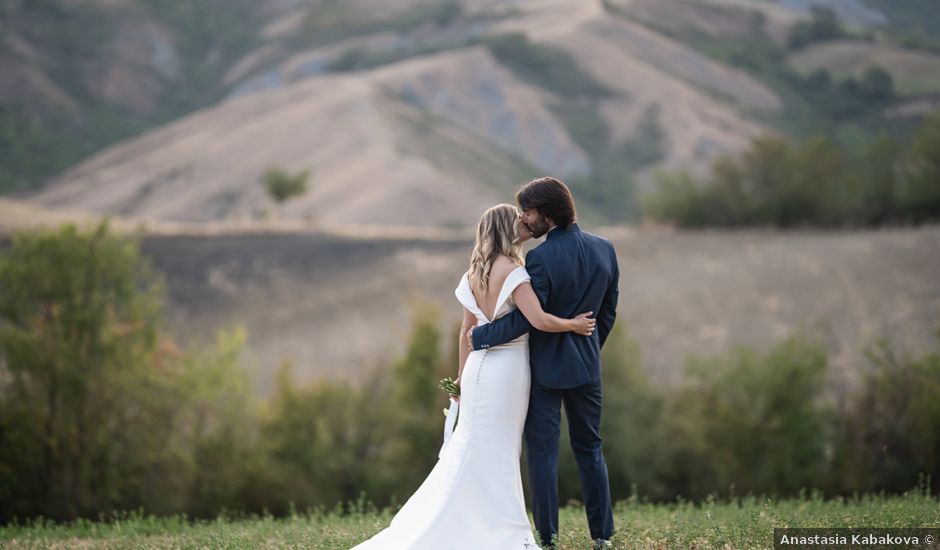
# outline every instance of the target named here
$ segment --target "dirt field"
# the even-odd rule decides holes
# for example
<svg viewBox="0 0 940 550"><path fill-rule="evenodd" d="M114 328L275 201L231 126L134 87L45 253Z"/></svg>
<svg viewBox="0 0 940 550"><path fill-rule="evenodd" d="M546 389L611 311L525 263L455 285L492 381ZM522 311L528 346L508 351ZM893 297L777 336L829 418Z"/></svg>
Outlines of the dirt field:
<svg viewBox="0 0 940 550"><path fill-rule="evenodd" d="M761 349L800 329L828 343L836 383L850 385L864 364L863 347L884 336L913 354L936 348L936 329L940 324L940 225L918 228L833 232L811 231L780 232L759 230L686 232L657 228L584 228L612 239L617 249L621 267L620 322L639 343L645 366L660 383L676 383L689 355L721 353L740 343ZM286 359L294 359L299 377L359 376L372 367L389 366L405 347L415 303L430 302L439 308L443 330L452 331L461 315L452 291L466 268L472 232L456 228L334 226L318 229L290 220L248 226L156 223L142 224L117 218L111 226L141 239L142 250L167 277L169 329L181 340L207 341L221 328L243 325L249 333L248 362L256 367L259 387L267 391L275 368ZM0 236L17 227L93 221L93 215L47 210L16 201L0 200Z"/></svg>
<svg viewBox="0 0 940 550"><path fill-rule="evenodd" d="M801 328L823 339L830 347L836 382L848 384L863 366L862 349L876 338L886 336L912 353L934 348L940 308L940 226L859 232L676 232L660 229L603 228L596 231L614 240L622 269L619 320L639 343L646 367L660 383L675 383L688 355L719 353L741 343L761 349ZM428 239L410 237L368 238L321 233L208 235L145 237L141 248L167 276L170 296L169 316L177 333L206 337L221 327L240 323L249 330L250 359L257 364L259 385L267 390L273 370L283 359L294 358L301 378L340 375L357 376L371 366L387 365L402 352L408 335L412 303L424 301L438 304L446 328L459 322L460 311L452 292L464 270L471 239L447 237Z"/></svg>

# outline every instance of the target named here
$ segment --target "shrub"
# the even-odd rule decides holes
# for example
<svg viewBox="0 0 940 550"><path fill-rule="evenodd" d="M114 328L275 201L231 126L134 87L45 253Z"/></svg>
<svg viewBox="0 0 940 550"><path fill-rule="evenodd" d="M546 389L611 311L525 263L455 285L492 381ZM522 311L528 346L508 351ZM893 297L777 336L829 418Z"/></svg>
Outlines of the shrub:
<svg viewBox="0 0 940 550"><path fill-rule="evenodd" d="M304 170L294 174L291 174L275 168L268 168L261 178L270 197L279 204L281 204L293 197L302 195L307 192L308 188L309 170Z"/></svg>
<svg viewBox="0 0 940 550"><path fill-rule="evenodd" d="M860 155L849 155L828 138L820 136L794 144L781 137L766 136L755 139L750 148L737 156L726 156L717 160L706 177L702 178L681 172L666 172L658 174L657 189L641 198L641 205L647 215L687 227L771 225L784 228L809 225L826 227L869 224L920 222L940 219L940 142L940 110L924 122L907 151L891 138L881 137L871 141Z"/></svg>
<svg viewBox="0 0 940 550"><path fill-rule="evenodd" d="M821 486L827 472L826 443L830 435L832 414L824 400L824 385L827 367L825 350L821 344L794 336L762 355L742 348L727 357L691 360L687 366L687 384L670 398L668 409L670 446L662 458L662 474L672 493L698 499L711 494L765 494L794 495L802 489Z"/></svg>
<svg viewBox="0 0 940 550"><path fill-rule="evenodd" d="M813 6L811 13L811 18L807 21L802 21L793 26L789 37L788 44L791 49L798 49L817 42L827 41L837 39L847 35L836 13L831 8L820 6Z"/></svg>
<svg viewBox="0 0 940 550"><path fill-rule="evenodd" d="M902 492L924 481L924 476L929 481L931 493L940 490L940 353L929 353L917 358L898 353L888 342L881 342L868 352L873 368L864 378L859 392L850 399L842 415L836 471L839 482L844 490L861 491L884 490L892 492ZM937 340L940 344L940 329Z"/></svg>

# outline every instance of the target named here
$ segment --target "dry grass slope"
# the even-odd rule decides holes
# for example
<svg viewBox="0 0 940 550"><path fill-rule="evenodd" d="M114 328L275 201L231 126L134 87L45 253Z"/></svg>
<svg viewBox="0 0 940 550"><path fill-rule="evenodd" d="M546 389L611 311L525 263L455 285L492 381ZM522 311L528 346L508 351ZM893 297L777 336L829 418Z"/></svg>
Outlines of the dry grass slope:
<svg viewBox="0 0 940 550"><path fill-rule="evenodd" d="M760 230L683 232L652 228L587 228L611 239L617 249L621 270L620 320L638 342L645 366L660 383L676 383L687 356L720 353L740 344L763 349L795 331L804 330L828 344L836 383L852 385L864 365L863 348L884 336L912 354L930 350L940 319L940 226L840 232L811 231L781 232ZM210 340L218 329L242 324L249 333L248 360L258 367L257 383L266 391L280 362L295 359L299 377L360 376L371 368L386 366L404 349L415 303L431 302L439 308L444 333L451 334L461 314L452 292L465 268L472 240L469 229L410 226L315 226L287 220L238 224L192 224L115 218L112 227L140 240L143 251L167 277L169 330L181 339ZM43 209L27 203L0 199L0 236L14 230L67 223L93 224L97 217L75 212ZM449 350L454 345L449 335L442 344Z"/></svg>
<svg viewBox="0 0 940 550"><path fill-rule="evenodd" d="M940 226L920 228L838 233L746 231L675 232L655 229L610 228L597 230L615 242L622 270L619 318L639 344L644 363L660 383L677 382L685 359L690 355L721 353L740 343L762 349L802 328L829 345L837 384L852 384L863 365L863 348L882 335L914 353L930 349L940 319ZM331 233L232 233L220 236L156 236L144 238L143 249L168 276L172 325L183 334L211 335L216 329L236 321L248 328L252 358L260 365L259 382L266 390L274 367L285 358L295 358L300 377L359 375L369 368L387 364L403 350L410 328L411 305L416 301L432 302L441 309L443 327L449 334L461 316L452 292L466 266L471 236L443 235L430 239L405 235L367 238ZM448 350L454 345L449 337L443 344Z"/></svg>
<svg viewBox="0 0 940 550"><path fill-rule="evenodd" d="M271 217L322 224L437 225L467 224L523 176L538 172L572 177L590 172L593 151L583 151L555 112L559 99L553 92L528 83L494 60L485 47L475 46L409 59L370 70L342 75L304 72L354 47L387 49L400 38L383 30L303 52L269 66L280 56L277 45L264 44L234 65L224 79L235 87L271 69L275 87L243 94L98 153L60 176L29 198L45 206L119 215L150 221L214 222L223 220L241 223ZM781 101L771 90L745 74L704 57L688 47L626 19L607 12L600 1L518 2L510 12L494 3L479 0L464 7L465 17L476 17L487 33L524 32L533 42L564 49L591 76L614 92L595 106L610 130L611 146L648 138L643 122L647 113L657 111L662 155L638 177L642 184L657 167L701 169L721 154L742 150L751 137L767 130L752 114L777 111ZM312 169L311 192L277 209L265 196L257 179L269 165L292 171ZM435 127L428 135L447 135L442 144L413 139L415 122ZM273 19L291 17L289 10Z"/></svg>

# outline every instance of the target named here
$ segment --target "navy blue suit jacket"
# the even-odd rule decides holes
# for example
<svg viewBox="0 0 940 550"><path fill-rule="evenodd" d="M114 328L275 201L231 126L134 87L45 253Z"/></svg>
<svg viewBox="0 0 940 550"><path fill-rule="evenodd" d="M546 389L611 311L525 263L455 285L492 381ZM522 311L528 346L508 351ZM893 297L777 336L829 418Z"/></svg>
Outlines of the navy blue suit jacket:
<svg viewBox="0 0 940 550"><path fill-rule="evenodd" d="M544 310L559 317L570 318L587 311L593 311L597 321L596 331L588 338L571 332L559 333L548 333L535 330L518 309L493 322L474 328L472 336L474 349L479 350L509 342L525 333L529 332L530 363L533 382L548 388L564 389L599 382L601 373L600 351L614 323L618 298L619 268L614 248L608 240L583 231L574 223L566 229L556 228L548 232L545 242L526 254L526 269L531 278L531 284Z"/></svg>

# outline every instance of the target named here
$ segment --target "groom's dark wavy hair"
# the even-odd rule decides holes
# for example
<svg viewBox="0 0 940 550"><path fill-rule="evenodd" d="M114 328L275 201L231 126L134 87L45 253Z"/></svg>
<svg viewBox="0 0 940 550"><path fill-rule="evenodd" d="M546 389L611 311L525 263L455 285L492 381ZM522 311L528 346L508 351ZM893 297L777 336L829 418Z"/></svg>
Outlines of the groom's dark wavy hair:
<svg viewBox="0 0 940 550"><path fill-rule="evenodd" d="M576 213L575 202L571 192L565 183L553 177L541 177L532 180L523 185L516 194L516 201L523 210L533 208L541 215L550 219L561 229L565 229L576 220Z"/></svg>

